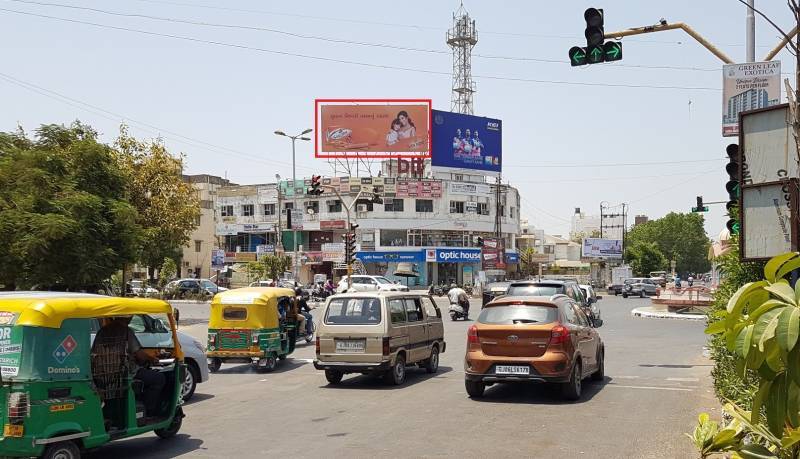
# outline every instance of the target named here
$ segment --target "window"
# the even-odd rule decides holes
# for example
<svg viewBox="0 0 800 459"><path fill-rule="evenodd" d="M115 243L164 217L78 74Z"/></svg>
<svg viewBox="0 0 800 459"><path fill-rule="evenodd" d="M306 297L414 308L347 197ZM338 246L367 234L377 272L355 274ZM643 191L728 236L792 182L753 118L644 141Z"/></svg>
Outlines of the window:
<svg viewBox="0 0 800 459"><path fill-rule="evenodd" d="M502 205L501 203L499 210L500 208L499 212L502 217L505 217L506 215L505 209L505 205Z"/></svg>
<svg viewBox="0 0 800 459"><path fill-rule="evenodd" d="M328 202L327 200L328 208L328 213L338 213L342 212L342 202L339 200L329 200Z"/></svg>
<svg viewBox="0 0 800 459"><path fill-rule="evenodd" d="M433 212L433 201L426 199L416 199L416 212L426 212L430 213Z"/></svg>
<svg viewBox="0 0 800 459"><path fill-rule="evenodd" d="M391 284L393 283L386 278L384 277L376 277L375 280L376 280L378 284Z"/></svg>
<svg viewBox="0 0 800 459"><path fill-rule="evenodd" d="M441 318L441 312L434 302L428 297L422 297L421 299L422 305L424 309L427 317L436 317Z"/></svg>
<svg viewBox="0 0 800 459"><path fill-rule="evenodd" d="M583 312L577 305L573 305L573 309L574 309L578 324L581 326L585 327L589 327L589 323L588 319Z"/></svg>
<svg viewBox="0 0 800 459"><path fill-rule="evenodd" d="M388 198L384 198L384 210L387 212L403 212L404 208L404 200L395 198L396 199Z"/></svg>
<svg viewBox="0 0 800 459"><path fill-rule="evenodd" d="M369 202L357 204L356 207L357 212L365 212L363 211L369 212L373 211L373 204L371 201L367 201Z"/></svg>
<svg viewBox="0 0 800 459"><path fill-rule="evenodd" d="M307 214L309 209L313 210L313 214L318 214L319 212L319 201L309 201L305 202L305 207Z"/></svg>
<svg viewBox="0 0 800 459"><path fill-rule="evenodd" d="M450 213L456 213L463 214L464 212L464 202L462 201L450 201Z"/></svg>
<svg viewBox="0 0 800 459"><path fill-rule="evenodd" d="M201 215L197 215L194 220L195 226L200 226L201 222Z"/></svg>
<svg viewBox="0 0 800 459"><path fill-rule="evenodd" d="M572 303L564 303L563 312L564 310L566 321L571 324L578 325L578 323L575 312L573 308Z"/></svg>
<svg viewBox="0 0 800 459"><path fill-rule="evenodd" d="M284 204L284 208L285 210L289 210L293 209L293 202L285 202Z"/></svg>
<svg viewBox="0 0 800 459"><path fill-rule="evenodd" d="M226 307L223 311L223 316L224 320L245 320L247 317L247 309L238 307Z"/></svg>
<svg viewBox="0 0 800 459"><path fill-rule="evenodd" d="M195 252L201 252L202 250L202 241L196 240L194 241L195 247Z"/></svg>
<svg viewBox="0 0 800 459"><path fill-rule="evenodd" d="M233 205L223 205L225 206L221 206L221 216L225 217L228 216L234 216Z"/></svg>
<svg viewBox="0 0 800 459"><path fill-rule="evenodd" d="M510 218L515 218L515 209L514 207L510 207L509 212L510 210Z"/></svg>
<svg viewBox="0 0 800 459"><path fill-rule="evenodd" d="M548 306L530 305L504 305L485 308L481 311L478 317L477 321L482 324L501 325L521 324L530 323L550 323L557 320L557 312L556 308Z"/></svg>
<svg viewBox="0 0 800 459"><path fill-rule="evenodd" d="M146 331L147 327L143 317L140 315L136 315L132 317L130 322L127 326L135 333L141 333Z"/></svg>
<svg viewBox="0 0 800 459"><path fill-rule="evenodd" d="M208 280L203 280L201 283L203 288L213 292L216 292L218 288L217 285Z"/></svg>
<svg viewBox="0 0 800 459"><path fill-rule="evenodd" d="M480 202L477 205L477 213L480 215L489 215L489 207L488 203Z"/></svg>
<svg viewBox="0 0 800 459"><path fill-rule="evenodd" d="M271 216L275 215L276 211L276 207L275 204L263 204L263 214L266 216Z"/></svg>
<svg viewBox="0 0 800 459"><path fill-rule="evenodd" d="M326 312L325 323L329 324L364 325L377 324L381 322L381 308L380 299L376 298L338 298L331 300Z"/></svg>
<svg viewBox="0 0 800 459"><path fill-rule="evenodd" d="M406 311L403 299L392 299L389 303L390 314L391 318L391 322L394 324L400 324L406 322Z"/></svg>
<svg viewBox="0 0 800 459"><path fill-rule="evenodd" d="M254 205L252 204L245 204L243 205L242 206L242 215L245 216L254 216Z"/></svg>
<svg viewBox="0 0 800 459"><path fill-rule="evenodd" d="M408 322L418 322L423 320L423 316L422 309L421 305L418 299L408 298L404 300L405 304L406 313Z"/></svg>
<svg viewBox="0 0 800 459"><path fill-rule="evenodd" d="M519 284L511 284L507 292L508 295L513 296L550 296L562 293L564 293L560 285L541 285Z"/></svg>
<svg viewBox="0 0 800 459"><path fill-rule="evenodd" d="M454 181L464 181L463 174L454 174Z"/></svg>
<svg viewBox="0 0 800 459"><path fill-rule="evenodd" d="M382 246L407 246L407 234L406 230L380 230L380 241Z"/></svg>

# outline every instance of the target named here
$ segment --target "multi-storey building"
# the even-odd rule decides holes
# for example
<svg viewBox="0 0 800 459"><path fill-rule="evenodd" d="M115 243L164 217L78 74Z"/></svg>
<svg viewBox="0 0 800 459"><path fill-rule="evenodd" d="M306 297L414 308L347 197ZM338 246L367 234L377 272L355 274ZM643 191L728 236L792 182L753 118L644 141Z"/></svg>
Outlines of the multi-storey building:
<svg viewBox="0 0 800 459"><path fill-rule="evenodd" d="M211 251L217 247L216 229L215 225L216 219L215 213L216 209L217 192L220 188L231 185L229 181L220 177L204 174L199 175L186 175L182 178L194 187L200 202L200 215L196 222L197 226L183 250L181 264L177 273L179 277L196 277L207 278L211 276Z"/></svg>

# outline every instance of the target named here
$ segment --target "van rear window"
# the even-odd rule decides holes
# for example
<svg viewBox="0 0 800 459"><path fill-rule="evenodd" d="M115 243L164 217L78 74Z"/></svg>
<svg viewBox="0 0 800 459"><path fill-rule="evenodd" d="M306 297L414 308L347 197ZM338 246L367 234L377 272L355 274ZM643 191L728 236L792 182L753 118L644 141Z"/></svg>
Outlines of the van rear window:
<svg viewBox="0 0 800 459"><path fill-rule="evenodd" d="M223 310L223 318L226 320L245 320L247 317L247 309L241 308L228 307Z"/></svg>
<svg viewBox="0 0 800 459"><path fill-rule="evenodd" d="M557 320L557 307L530 305L509 305L507 306L494 306L483 309L477 319L479 323L495 325L519 324L530 323L549 323Z"/></svg>
<svg viewBox="0 0 800 459"><path fill-rule="evenodd" d="M328 306L325 317L325 323L333 325L369 325L381 323L381 308L380 299L374 298L336 298L331 300Z"/></svg>

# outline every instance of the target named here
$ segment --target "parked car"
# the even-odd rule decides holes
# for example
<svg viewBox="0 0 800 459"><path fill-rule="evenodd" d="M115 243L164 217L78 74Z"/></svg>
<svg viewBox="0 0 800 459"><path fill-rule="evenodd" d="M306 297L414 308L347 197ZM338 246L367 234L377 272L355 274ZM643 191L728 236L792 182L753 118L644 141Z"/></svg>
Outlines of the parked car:
<svg viewBox="0 0 800 459"><path fill-rule="evenodd" d="M187 365L187 371L181 389L181 394L184 402L190 400L195 392L197 384L208 381L209 373L204 344L187 334L178 331L178 339L184 354L184 360ZM139 314L132 317L129 327L133 330L141 346L145 348L153 348L162 347L172 342L172 336L169 328L163 321L164 319L144 314ZM94 336L100 328L100 322L93 318L91 339L94 340Z"/></svg>
<svg viewBox="0 0 800 459"><path fill-rule="evenodd" d="M570 400L580 399L582 392L582 381L588 377L598 381L604 379L604 345L595 327L602 326L602 319L592 325L577 301L563 294L550 296L507 296L496 299L483 308L476 321L468 330L465 363L465 388L471 398L482 397L486 387L498 383L518 382L523 381L560 384L563 397Z"/></svg>
<svg viewBox="0 0 800 459"><path fill-rule="evenodd" d="M507 292L507 296L543 296L548 297L559 294L564 294L577 302L582 307L588 307L589 303L579 285L576 281L568 279L562 280L546 280L536 281L532 280L511 282Z"/></svg>
<svg viewBox="0 0 800 459"><path fill-rule="evenodd" d="M187 279L179 279L169 282L164 288L164 296L168 299L177 299L184 298L190 295L199 296L210 298L217 293L228 290L227 288L218 286L209 280L205 279L185 278Z"/></svg>
<svg viewBox="0 0 800 459"><path fill-rule="evenodd" d="M146 281L142 280L130 280L128 288L128 292L134 296L143 297L153 297L158 296L159 292L156 288L147 285Z"/></svg>
<svg viewBox="0 0 800 459"><path fill-rule="evenodd" d="M407 286L401 284L397 284L382 276L364 275L353 275L351 289L357 292L384 291L397 291L406 292L409 290ZM348 287L347 276L343 276L339 282L337 288L337 293L343 293L347 291Z"/></svg>
<svg viewBox="0 0 800 459"><path fill-rule="evenodd" d="M271 284L275 281L273 281L269 279L265 280L261 280L249 283L249 287L270 287L274 286Z"/></svg>
<svg viewBox="0 0 800 459"><path fill-rule="evenodd" d="M315 369L324 370L326 378L330 384L338 384L345 374L354 373L382 375L389 384L399 385L405 381L407 365L416 365L434 374L438 369L440 354L446 351L441 311L430 296L422 294L398 292L367 292L342 294L331 296L324 307L317 331Z"/></svg>
<svg viewBox="0 0 800 459"><path fill-rule="evenodd" d="M483 305L487 304L495 298L499 296L505 295L510 285L510 282L496 282L487 284L483 291L482 304Z"/></svg>
<svg viewBox="0 0 800 459"><path fill-rule="evenodd" d="M654 280L649 278L630 278L625 280L622 293L623 298L626 298L630 296L638 296L642 298L649 296L655 296L658 292L658 286Z"/></svg>

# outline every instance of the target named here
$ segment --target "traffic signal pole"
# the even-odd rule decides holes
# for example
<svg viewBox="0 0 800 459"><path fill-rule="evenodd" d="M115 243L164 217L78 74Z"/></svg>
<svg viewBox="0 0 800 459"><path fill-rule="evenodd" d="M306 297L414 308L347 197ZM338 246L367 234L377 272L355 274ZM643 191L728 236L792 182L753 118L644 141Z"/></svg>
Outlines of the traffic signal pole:
<svg viewBox="0 0 800 459"><path fill-rule="evenodd" d="M682 22L670 23L663 21L659 24L634 28L621 31L604 33L604 38L609 39L619 39L624 37L678 29L682 30L694 39L709 51L725 63L730 64L735 63L732 59L688 25Z"/></svg>
<svg viewBox="0 0 800 459"><path fill-rule="evenodd" d="M347 222L346 223L347 227L346 231L349 233L352 227L351 216L351 209L360 198L364 192L363 187L356 196L350 203L346 205L344 200L337 188L330 185L321 185L322 188L332 191L343 205L345 209ZM352 271L353 273L352 263L350 257L345 256L345 260L347 265L347 277L348 291L352 286ZM352 237L356 237L354 233Z"/></svg>

